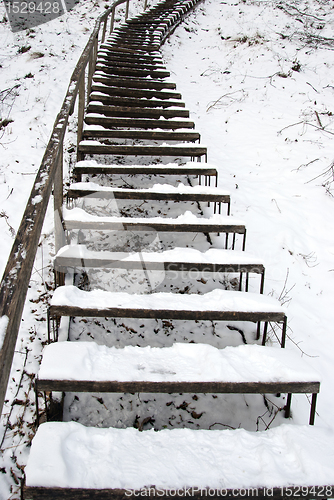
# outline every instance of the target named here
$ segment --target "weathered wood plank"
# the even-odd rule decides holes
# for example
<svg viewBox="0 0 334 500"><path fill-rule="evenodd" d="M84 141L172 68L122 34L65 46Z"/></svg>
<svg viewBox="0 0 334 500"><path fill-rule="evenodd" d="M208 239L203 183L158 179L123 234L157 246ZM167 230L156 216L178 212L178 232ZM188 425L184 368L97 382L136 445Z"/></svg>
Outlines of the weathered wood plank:
<svg viewBox="0 0 334 500"><path fill-rule="evenodd" d="M303 498L308 499L314 499L315 495L314 492L321 492L321 498L332 498L334 489L334 486L326 485L314 485L299 487L287 483L286 486L267 488L260 487L254 488L221 489L216 491L211 488L185 487L181 489L168 489L156 488L153 486L148 486L144 492L150 492L150 497L157 498L170 498L170 492L173 492L173 498L180 500L184 499L186 491L186 496L195 500L203 500L203 497L207 497L217 500L221 500L222 496L228 498L234 498L239 500L252 498L282 500L290 498L295 492ZM74 500L125 500L129 499L129 490L108 489L54 488L32 487L23 486L23 496L27 500L50 500L50 498L57 500L69 499ZM138 493L140 490L133 490Z"/></svg>
<svg viewBox="0 0 334 500"><path fill-rule="evenodd" d="M78 147L78 152L86 154L100 154L123 155L156 156L176 156L197 157L206 156L207 152L206 147L194 146L187 145L174 147L175 146L163 146L119 145L89 144L80 143Z"/></svg>
<svg viewBox="0 0 334 500"><path fill-rule="evenodd" d="M102 76L100 79L96 77L96 81L102 83L102 85L98 85L96 84L92 85L92 90L109 95L115 96L134 97L142 98L144 97L150 99L155 98L164 100L171 99L181 99L182 98L181 94L175 91L171 91L161 90L163 91L148 89L136 89L117 87L110 86L104 85L104 79Z"/></svg>
<svg viewBox="0 0 334 500"><path fill-rule="evenodd" d="M181 129L187 128L194 129L195 125L193 121L187 120L166 119L142 118L113 117L108 117L92 115L86 115L85 119L85 123L89 125L100 125L106 128L115 127L124 127L148 129L157 129L155 128L173 130L183 128Z"/></svg>
<svg viewBox="0 0 334 500"><path fill-rule="evenodd" d="M185 108L185 103L180 100L156 99L137 99L132 97L128 97L112 96L103 94L99 92L92 92L90 96L90 101L96 101L101 102L105 105L123 107L130 108L128 107L147 108L145 107L151 108L160 107L164 108L173 107L178 107Z"/></svg>
<svg viewBox="0 0 334 500"><path fill-rule="evenodd" d="M108 75L115 75L137 77L141 77L146 78L144 77L152 76L152 78L166 78L170 76L170 72L164 70L154 69L150 69L144 70L146 69L129 68L102 64L98 63L96 67L96 71L102 72Z"/></svg>
<svg viewBox="0 0 334 500"><path fill-rule="evenodd" d="M308 394L319 393L320 389L320 382L316 381L310 382L218 382L188 382L190 381L170 382L132 381L97 381L57 380L36 379L36 390L41 391L80 392L133 393L137 392L148 393L204 393L245 394L267 394L287 393L298 394L296 393Z"/></svg>
<svg viewBox="0 0 334 500"><path fill-rule="evenodd" d="M138 108L130 106L113 106L99 105L90 103L87 109L87 113L96 113L102 115L113 117L145 118L152 118L159 119L160 117L167 118L176 118L178 117L189 118L189 111L185 109L181 109L149 108Z"/></svg>
<svg viewBox="0 0 334 500"><path fill-rule="evenodd" d="M168 89L175 90L177 85L171 82L167 82L155 80L143 79L139 79L128 77L120 77L114 76L106 77L102 75L96 74L93 78L94 81L101 81L101 75L103 79L103 83L114 86L126 87L142 89L153 89L157 90Z"/></svg>
<svg viewBox="0 0 334 500"><path fill-rule="evenodd" d="M177 310L173 311L169 309L136 309L112 307L98 309L92 308L83 308L72 306L67 306L51 305L49 311L51 317L71 316L88 317L115 317L128 318L157 319L194 320L237 321L247 321L256 323L261 321L268 322L279 322L284 321L285 317L284 312L261 312L225 311L209 310L211 311Z"/></svg>
<svg viewBox="0 0 334 500"><path fill-rule="evenodd" d="M200 139L200 134L197 132L182 132L166 131L144 130L119 130L115 129L105 130L93 130L89 129L83 131L83 139L110 138L126 138L135 139L152 140L175 141L195 141Z"/></svg>
<svg viewBox="0 0 334 500"><path fill-rule="evenodd" d="M212 202L230 203L230 194L210 193L188 193L166 192L138 190L133 189L127 190L115 190L105 191L77 189L72 189L70 188L67 193L68 198L72 199L76 199L81 197L88 196L91 198L95 197L101 199L117 199L136 200L175 201L189 201Z"/></svg>

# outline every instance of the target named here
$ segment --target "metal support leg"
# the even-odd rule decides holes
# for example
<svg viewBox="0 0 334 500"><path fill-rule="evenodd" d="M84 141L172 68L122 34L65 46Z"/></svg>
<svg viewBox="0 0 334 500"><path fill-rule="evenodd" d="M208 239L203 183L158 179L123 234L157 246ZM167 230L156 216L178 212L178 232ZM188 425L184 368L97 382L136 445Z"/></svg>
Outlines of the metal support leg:
<svg viewBox="0 0 334 500"><path fill-rule="evenodd" d="M36 415L36 426L38 429L39 425L39 409L38 398L37 381L35 381L34 389L35 391L35 397Z"/></svg>
<svg viewBox="0 0 334 500"><path fill-rule="evenodd" d="M264 346L266 342L267 334L268 326L268 322L265 322L264 327L263 335L262 344Z"/></svg>
<svg viewBox="0 0 334 500"><path fill-rule="evenodd" d="M282 331L281 348L283 348L285 347L286 337L287 321L287 317L285 317L283 322Z"/></svg>
<svg viewBox="0 0 334 500"><path fill-rule="evenodd" d="M287 402L285 408L285 412L284 417L286 418L290 418L291 412L291 403L292 395L290 392L287 396Z"/></svg>
<svg viewBox="0 0 334 500"><path fill-rule="evenodd" d="M310 416L309 425L314 425L315 417L316 413L316 409L317 393L313 393L312 396L311 407Z"/></svg>

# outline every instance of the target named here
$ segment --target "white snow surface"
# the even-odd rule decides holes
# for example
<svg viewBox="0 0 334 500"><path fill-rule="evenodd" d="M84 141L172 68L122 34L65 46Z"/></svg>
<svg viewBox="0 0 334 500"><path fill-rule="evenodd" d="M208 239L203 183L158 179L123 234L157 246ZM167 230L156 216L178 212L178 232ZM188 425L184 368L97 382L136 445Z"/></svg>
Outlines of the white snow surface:
<svg viewBox="0 0 334 500"><path fill-rule="evenodd" d="M192 193L201 194L206 194L227 195L231 194L228 191L212 187L201 185L191 186L180 183L176 186L172 186L169 184L154 184L151 188L141 189L131 189L131 191L136 192L170 193L188 194ZM94 182L78 182L70 185L69 189L74 190L83 190L102 191L109 192L120 191L129 191L129 189L123 188L117 188L105 186L102 186Z"/></svg>
<svg viewBox="0 0 334 500"><path fill-rule="evenodd" d="M128 253L122 252L94 251L89 249L84 245L73 245L63 246L56 255L55 258L59 257L66 258L96 259L125 260L151 262L183 262L221 264L263 264L263 261L258 257L254 257L246 252L234 250L227 250L215 248L211 248L204 252L198 250L193 248L184 248L180 247L160 252L154 252Z"/></svg>
<svg viewBox="0 0 334 500"><path fill-rule="evenodd" d="M75 422L64 423L50 422L41 425L32 444L28 465L25 470L27 486L52 486L65 487L138 489L154 485L158 488L208 487L220 489L267 486L308 485L334 484L334 432L320 427L284 425L264 432L255 433L239 429L231 431L178 429L140 432L135 429L100 429L83 426Z"/></svg>
<svg viewBox="0 0 334 500"><path fill-rule="evenodd" d="M7 316L2 316L0 319L0 348L1 348L5 337L9 319Z"/></svg>
<svg viewBox="0 0 334 500"><path fill-rule="evenodd" d="M203 217L198 217L190 211L187 211L183 214L175 218L153 217L133 217L129 218L114 216L95 216L78 207L71 209L64 208L63 213L64 217L64 221L89 222L109 222L122 224L123 222L144 224L148 226L151 224L187 224L202 225L213 224L230 226L237 225L241 226L245 225L244 221L235 218L231 216L223 216L219 214L214 214L207 218Z"/></svg>
<svg viewBox="0 0 334 500"><path fill-rule="evenodd" d="M218 167L216 165L209 163L188 162L180 167L184 169L205 168L213 169L217 170ZM95 160L83 160L77 163L77 167L96 168L98 169L102 166ZM181 165L174 163L164 164L164 165L160 164L146 165L144 166L150 167L158 169L173 168L173 167L177 168ZM122 167L127 168L130 166L128 165L115 164L111 164L107 166L118 168L121 169ZM144 165L132 165L131 163L131 168L135 170L138 169L142 169Z"/></svg>
<svg viewBox="0 0 334 500"><path fill-rule="evenodd" d="M161 309L172 310L213 311L232 311L255 312L278 312L283 314L284 310L279 301L271 297L249 292L236 292L228 290L216 289L202 295L196 294L177 294L165 292L147 294L131 294L123 292L111 292L100 290L85 291L73 286L61 286L56 289L50 303L54 306L71 306L86 309L92 308L101 309L117 307L119 308L142 309L152 309L157 310Z"/></svg>
<svg viewBox="0 0 334 500"><path fill-rule="evenodd" d="M111 381L138 381L169 382L178 381L196 382L212 381L235 382L290 382L319 381L319 375L294 351L273 347L254 345L244 345L219 349L206 344L194 344L176 343L172 347L166 348L127 346L122 349L98 345L93 342L56 342L45 347L39 374L39 379Z"/></svg>

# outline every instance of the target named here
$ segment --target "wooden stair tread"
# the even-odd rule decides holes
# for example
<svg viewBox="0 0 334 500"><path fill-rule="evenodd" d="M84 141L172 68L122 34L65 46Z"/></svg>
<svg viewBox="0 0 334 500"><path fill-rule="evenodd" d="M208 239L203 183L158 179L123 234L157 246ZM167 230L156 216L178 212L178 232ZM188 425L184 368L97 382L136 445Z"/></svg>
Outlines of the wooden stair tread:
<svg viewBox="0 0 334 500"><path fill-rule="evenodd" d="M130 294L123 292L110 292L101 290L83 291L74 286L60 286L55 291L51 300L49 312L51 317L62 316L117 317L174 319L237 321L249 321L253 322L264 321L280 322L286 319L285 313L279 302L270 297L249 292L239 292L217 289L202 295L196 294L190 294L154 293L146 295Z"/></svg>
<svg viewBox="0 0 334 500"><path fill-rule="evenodd" d="M185 185L181 183L176 187L166 184L155 184L152 188L132 189L101 186L93 182L81 182L71 184L68 189L67 196L70 198L76 198L84 196L99 197L110 197L122 199L142 199L165 200L171 199L176 200L205 201L218 201L226 203L230 203L230 193L220 189L201 185L193 186Z"/></svg>
<svg viewBox="0 0 334 500"><path fill-rule="evenodd" d="M207 163L193 162L189 162L183 165L179 165L175 163L151 165L120 165L114 164L108 165L98 164L96 160L84 160L77 163L74 168L74 173L94 173L127 174L151 174L184 175L204 175L217 177L217 170L215 166Z"/></svg>
<svg viewBox="0 0 334 500"><path fill-rule="evenodd" d="M194 392L195 383L197 392L272 393L284 392L303 393L318 393L320 389L320 381L319 374L311 369L299 353L285 349L255 345L244 345L219 349L207 344L194 344L176 343L171 347L145 347L127 346L123 348L107 347L91 342L65 342L52 343L43 349L43 356L38 375L38 390L77 391L79 387L84 391L101 392L100 388L112 392L170 392Z"/></svg>
<svg viewBox="0 0 334 500"><path fill-rule="evenodd" d="M259 274L264 273L264 266L262 260L245 252L233 250L228 250L212 248L202 253L198 250L193 248L176 248L159 252L145 252L135 253L102 251L100 252L90 250L83 245L66 245L60 249L54 259L54 265L56 269L67 266L82 267L99 267L108 266L113 267L138 268L142 269L143 265L149 269L161 269L163 264L166 270L170 269L173 270L177 269L186 270L196 269L211 272L251 272Z"/></svg>
<svg viewBox="0 0 334 500"><path fill-rule="evenodd" d="M172 118L176 117L189 118L189 111L178 106L172 106L168 108L145 107L125 106L119 106L105 105L97 101L91 101L88 106L87 111L88 114L95 113L106 116L126 117L135 118L161 118L159 117L168 118Z"/></svg>
<svg viewBox="0 0 334 500"><path fill-rule="evenodd" d="M115 127L127 127L145 129L166 129L173 130L187 128L194 129L195 125L193 121L181 118L158 119L150 118L139 118L117 117L108 117L97 114L87 114L85 117L85 123L89 125L99 125L106 128Z"/></svg>
<svg viewBox="0 0 334 500"><path fill-rule="evenodd" d="M168 89L176 90L176 84L172 82L166 81L162 81L150 79L127 77L107 76L98 72L93 75L93 81L103 81L103 82L113 86L117 86L134 88L143 89L153 89L157 90Z"/></svg>
<svg viewBox="0 0 334 500"><path fill-rule="evenodd" d="M215 214L209 218L201 217L196 217L192 212L188 211L176 218L152 217L130 217L108 216L98 216L92 215L77 207L69 210L64 207L64 217L63 222L64 226L67 230L74 229L93 229L116 230L130 230L145 231L148 227L162 232L166 231L185 232L228 232L246 235L246 230L244 222L231 216L226 216Z"/></svg>
<svg viewBox="0 0 334 500"><path fill-rule="evenodd" d="M93 126L86 127L83 131L83 139L108 138L126 138L135 139L152 140L175 141L195 141L200 139L200 134L195 131L177 130L179 131L159 130L141 130L131 129L127 130L98 128Z"/></svg>
<svg viewBox="0 0 334 500"><path fill-rule="evenodd" d="M115 86L109 85L104 84L104 78L99 78L92 86L92 91L96 91L108 95L117 96L145 98L151 99L153 98L157 98L165 100L168 99L177 99L181 100L182 95L178 92L172 90L160 89L162 90L146 89L132 89L128 87Z"/></svg>
<svg viewBox="0 0 334 500"><path fill-rule="evenodd" d="M333 434L326 428L285 424L267 431L251 432L243 429L231 430L216 430L166 429L156 432L152 429L144 432L131 428L123 429L86 427L76 422L47 422L40 426L33 441L25 472L26 480L23 496L27 499L44 491L44 498L96 498L100 499L125 498L134 491L138 493L150 491L150 495L167 497L170 490L177 499L187 495L196 498L212 495L213 491L235 498L244 498L248 488L254 496L263 497L282 498L282 491L295 491L293 484L306 487L307 498L315 498L314 491L320 491L319 486L311 490L312 485L334 485ZM332 497L333 487L322 487L324 497Z"/></svg>
<svg viewBox="0 0 334 500"><path fill-rule="evenodd" d="M102 144L97 141L89 140L84 140L79 143L78 148L78 152L89 154L102 154L125 155L159 156L181 156L198 157L207 155L207 147L193 144L189 145L182 144L178 145L122 145L118 144L108 145Z"/></svg>
<svg viewBox="0 0 334 500"><path fill-rule="evenodd" d="M172 107L179 107L184 108L185 104L180 100L174 100L166 99L162 100L156 99L139 99L128 97L115 97L109 96L99 92L93 91L90 96L90 101L98 101L103 103L103 104L116 106L121 107L150 107L148 108L159 107L165 108Z"/></svg>

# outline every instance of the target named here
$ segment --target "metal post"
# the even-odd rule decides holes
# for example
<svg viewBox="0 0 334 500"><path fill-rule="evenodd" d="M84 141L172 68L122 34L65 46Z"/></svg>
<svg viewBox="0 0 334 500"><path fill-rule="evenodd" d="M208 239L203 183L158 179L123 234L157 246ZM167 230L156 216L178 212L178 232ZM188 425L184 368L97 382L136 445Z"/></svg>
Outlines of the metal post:
<svg viewBox="0 0 334 500"><path fill-rule="evenodd" d="M312 395L311 408L310 416L309 425L314 425L315 418L316 412L316 407L317 393L313 393Z"/></svg>

